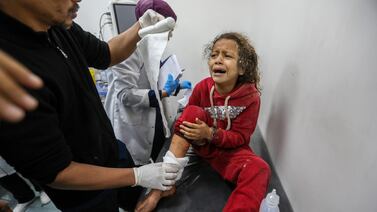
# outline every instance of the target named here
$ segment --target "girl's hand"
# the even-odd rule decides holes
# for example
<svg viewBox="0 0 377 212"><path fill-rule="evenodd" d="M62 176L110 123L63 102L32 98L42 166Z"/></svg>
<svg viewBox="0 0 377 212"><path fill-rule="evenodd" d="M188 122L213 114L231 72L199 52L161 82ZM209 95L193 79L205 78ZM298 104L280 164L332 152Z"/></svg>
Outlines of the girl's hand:
<svg viewBox="0 0 377 212"><path fill-rule="evenodd" d="M188 122L184 121L180 127L180 131L183 135L184 137L193 141L194 141L194 144L199 145L203 145L212 139L212 131L210 127L204 122L197 118L196 117L195 123Z"/></svg>

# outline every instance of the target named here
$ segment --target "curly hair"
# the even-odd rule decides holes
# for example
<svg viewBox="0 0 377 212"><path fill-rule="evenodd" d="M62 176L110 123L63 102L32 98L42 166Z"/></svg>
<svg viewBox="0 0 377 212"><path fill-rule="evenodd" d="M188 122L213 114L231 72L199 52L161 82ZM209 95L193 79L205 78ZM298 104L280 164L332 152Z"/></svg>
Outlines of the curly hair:
<svg viewBox="0 0 377 212"><path fill-rule="evenodd" d="M234 32L228 32L219 35L215 37L213 41L206 45L204 51L204 57L209 60L211 53L216 42L222 39L226 39L235 41L237 43L239 59L238 57L238 67L245 71L244 75L240 75L237 80L237 84L254 83L258 91L260 92L260 75L258 67L258 57L254 48L251 44L248 38L244 35L240 33Z"/></svg>

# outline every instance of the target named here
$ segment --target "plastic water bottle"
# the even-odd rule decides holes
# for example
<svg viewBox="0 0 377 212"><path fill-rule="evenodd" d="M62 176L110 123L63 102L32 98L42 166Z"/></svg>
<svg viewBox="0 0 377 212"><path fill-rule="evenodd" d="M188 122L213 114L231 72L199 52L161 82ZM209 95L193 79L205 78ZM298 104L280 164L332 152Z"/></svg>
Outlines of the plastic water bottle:
<svg viewBox="0 0 377 212"><path fill-rule="evenodd" d="M104 104L106 96L107 96L108 88L108 84L106 74L103 70L98 70L98 72L96 72L96 87L101 100L102 104Z"/></svg>
<svg viewBox="0 0 377 212"><path fill-rule="evenodd" d="M276 193L276 190L274 189L273 188L272 192L268 193L266 197L266 198L263 199L261 203L259 212L279 212L279 206L278 208L279 201L279 197Z"/></svg>

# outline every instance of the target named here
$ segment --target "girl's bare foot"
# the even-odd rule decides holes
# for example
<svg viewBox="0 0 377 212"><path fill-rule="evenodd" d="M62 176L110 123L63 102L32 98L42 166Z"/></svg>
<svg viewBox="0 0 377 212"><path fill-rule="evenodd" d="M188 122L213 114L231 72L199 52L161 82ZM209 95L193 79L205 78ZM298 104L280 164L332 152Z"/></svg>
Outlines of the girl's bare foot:
<svg viewBox="0 0 377 212"><path fill-rule="evenodd" d="M167 191L153 190L141 201L137 204L135 211L136 212L148 212L153 211L156 207L160 199L164 197L170 196L174 194L176 190L174 186L173 188Z"/></svg>

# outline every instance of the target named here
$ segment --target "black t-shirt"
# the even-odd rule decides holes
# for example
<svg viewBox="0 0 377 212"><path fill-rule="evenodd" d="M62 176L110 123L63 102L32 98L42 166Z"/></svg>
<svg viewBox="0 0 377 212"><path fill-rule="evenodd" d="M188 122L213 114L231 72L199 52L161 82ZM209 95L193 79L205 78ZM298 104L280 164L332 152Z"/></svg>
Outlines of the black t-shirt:
<svg viewBox="0 0 377 212"><path fill-rule="evenodd" d="M57 26L52 28L47 32L36 32L14 19L0 12L0 48L21 62L33 72L42 78L44 82L44 88L37 90L28 90L39 102L39 107L32 112L28 112L24 120L15 124L0 121L0 155L19 172L28 178L34 179L42 184L47 184L53 182L58 173L67 167L72 161L115 168L118 154L116 141L111 124L106 115L87 67L103 69L108 67L110 63L110 53L107 43L101 41L75 24L68 30ZM98 195L102 191L66 191L53 189L46 187L47 192L57 207L62 208L70 208L87 201Z"/></svg>

